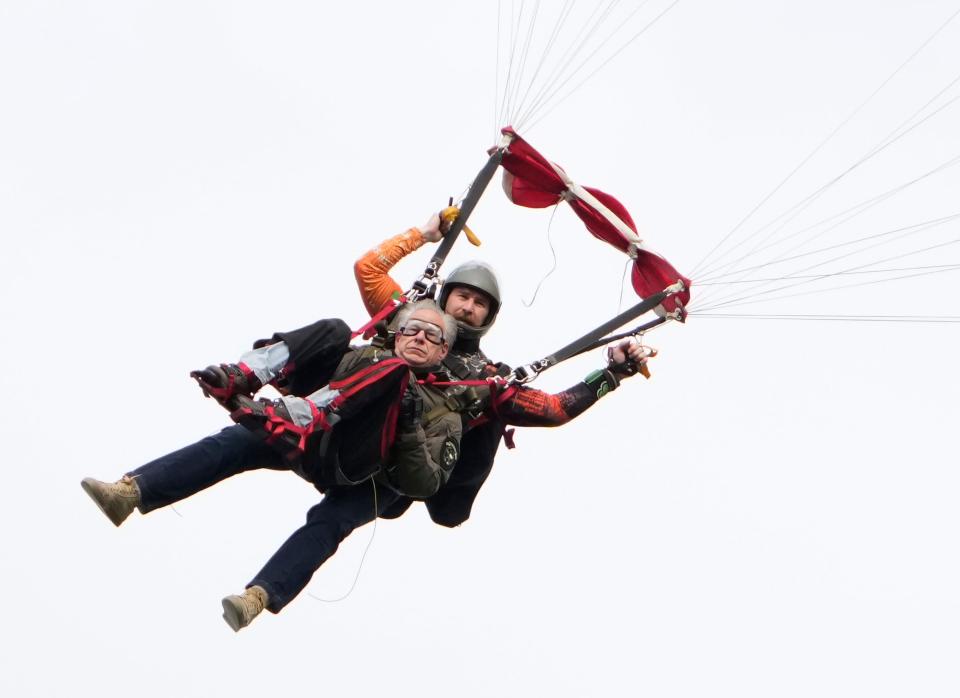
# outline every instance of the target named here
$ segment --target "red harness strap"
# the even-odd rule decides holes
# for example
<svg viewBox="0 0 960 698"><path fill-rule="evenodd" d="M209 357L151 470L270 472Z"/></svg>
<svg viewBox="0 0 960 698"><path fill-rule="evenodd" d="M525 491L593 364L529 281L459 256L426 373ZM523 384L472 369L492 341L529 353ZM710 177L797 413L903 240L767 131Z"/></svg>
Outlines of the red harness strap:
<svg viewBox="0 0 960 698"><path fill-rule="evenodd" d="M309 425L301 427L277 415L273 405L266 406L264 413L268 419L264 424L264 430L269 434L265 442L272 444L278 441L284 434L289 433L298 437L297 448L300 453L304 453L306 446L306 441L318 428L324 431L329 431L333 426L328 422L326 412L319 410L313 402L307 401L310 407L313 418Z"/></svg>
<svg viewBox="0 0 960 698"><path fill-rule="evenodd" d="M389 299L384 305L368 322L358 329L352 332L351 340L363 334L364 339L369 339L373 334L373 330L376 325L401 305L407 302L406 296L400 295L399 297Z"/></svg>
<svg viewBox="0 0 960 698"><path fill-rule="evenodd" d="M395 399L388 409L385 420L381 438L381 457L386 463L390 449L393 444L396 434L396 428L401 402L409 382L409 372L406 372L401 379L401 383Z"/></svg>
<svg viewBox="0 0 960 698"><path fill-rule="evenodd" d="M512 398L519 389L518 385L514 384L506 387L493 395L489 409L498 420L502 421L499 409L500 405ZM501 432L504 442L508 449L514 449L516 444L514 440L515 428L508 428L504 422L503 427ZM485 413L471 422L468 426L469 427L484 423L490 419Z"/></svg>
<svg viewBox="0 0 960 698"><path fill-rule="evenodd" d="M514 384L505 386L500 382L492 380L437 381L433 373L425 379L417 382L434 386L457 386L490 387L492 398L488 410L497 420L501 418L499 407L514 396L520 387ZM514 434L516 429L508 428L504 424L501 434L508 449L515 448ZM468 429L488 422L492 419L486 412L467 423Z"/></svg>
<svg viewBox="0 0 960 698"><path fill-rule="evenodd" d="M388 408L383 428L381 432L381 457L386 460L396 435L396 425L401 401L409 381L409 373L406 362L398 358L390 358L364 368L340 381L331 381L329 385L331 389L337 389L342 391L328 404L328 409L335 410L351 397L368 386L400 370L404 371L396 396Z"/></svg>
<svg viewBox="0 0 960 698"><path fill-rule="evenodd" d="M313 401L305 400L311 411L312 421L304 426L300 426L278 414L274 405L270 404L265 407L263 413L265 418L262 427L267 434L266 440L267 444L275 444L286 435L293 435L297 441L296 449L301 453L305 452L307 439L318 430L329 431L335 427L328 418L328 413L340 407L344 402L367 386L406 366L402 360L388 360L374 367L382 369L379 373L375 373L366 368L362 372L366 378L354 382L351 386L342 392L321 411ZM400 402L409 380L407 372L402 378L396 397L388 408L381 439L381 454L385 459L395 438L397 420Z"/></svg>
<svg viewBox="0 0 960 698"><path fill-rule="evenodd" d="M341 389L348 386L364 378L374 372L384 367L394 366L405 362L401 359L397 358L389 358L379 362L373 363L349 375L342 379L330 381L329 385L331 389Z"/></svg>
<svg viewBox="0 0 960 698"><path fill-rule="evenodd" d="M447 381L440 381L436 379L435 374L430 373L425 379L417 380L418 384L444 387L449 386L473 386L477 387L490 385L489 381L483 380Z"/></svg>
<svg viewBox="0 0 960 698"><path fill-rule="evenodd" d="M383 378L401 368L406 368L406 363L400 358L391 358L365 368L340 381L331 381L329 385L330 389L341 390L340 394L331 401L329 409L336 409L347 399L369 385Z"/></svg>

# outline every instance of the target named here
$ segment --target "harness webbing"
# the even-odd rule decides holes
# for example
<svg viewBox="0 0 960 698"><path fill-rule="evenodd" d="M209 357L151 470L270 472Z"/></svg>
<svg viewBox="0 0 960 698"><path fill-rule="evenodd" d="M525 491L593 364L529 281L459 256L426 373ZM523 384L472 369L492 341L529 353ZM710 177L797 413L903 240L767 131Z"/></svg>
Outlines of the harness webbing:
<svg viewBox="0 0 960 698"><path fill-rule="evenodd" d="M385 463L389 455L389 452L395 438L400 406L402 398L408 386L409 378L409 370L403 375L396 397L388 409L385 420L381 438L381 457Z"/></svg>
<svg viewBox="0 0 960 698"><path fill-rule="evenodd" d="M511 449L515 448L515 444L514 437L515 429L507 427L503 421L500 414L499 407L513 397L520 388L518 384L510 384L492 395L491 403L489 409L490 413L502 423L501 435L507 448ZM468 428L472 428L490 421L490 416L485 412L468 423Z"/></svg>
<svg viewBox="0 0 960 698"><path fill-rule="evenodd" d="M307 440L318 428L326 432L332 430L332 424L328 421L326 411L320 411L312 401L307 401L313 418L310 423L305 426L299 426L277 414L274 405L269 405L265 408L264 413L267 419L263 426L268 435L265 441L269 444L276 443L285 433L291 433L298 437L297 447L300 452L304 452Z"/></svg>
<svg viewBox="0 0 960 698"><path fill-rule="evenodd" d="M384 375L396 369L401 366L406 366L406 363L401 358L390 358L370 365L342 379L329 381L329 388L336 390L342 390L341 395L351 395L361 388L373 382L383 376L377 376L373 378L369 378L370 375L382 370ZM361 386L356 384L361 382Z"/></svg>
<svg viewBox="0 0 960 698"><path fill-rule="evenodd" d="M666 322L672 318L664 315L625 332L620 333L604 337L595 341L581 349L577 354L580 354L600 347L615 341L643 333Z"/></svg>
<svg viewBox="0 0 960 698"><path fill-rule="evenodd" d="M460 414L467 412L471 405L460 403L459 399L464 393L453 395L447 395L443 403L435 407L424 415L423 420L425 425L431 423L440 417L451 412L456 412ZM471 380L447 381L437 380L435 374L430 373L428 377L417 381L421 385L428 385L434 387L456 387L460 386L471 387L491 387L491 393L495 392L493 381L475 379Z"/></svg>
<svg viewBox="0 0 960 698"><path fill-rule="evenodd" d="M475 379L469 380L447 381L436 380L434 374L430 374L426 379L417 380L419 384L437 387L488 387L491 392L491 399L483 413L467 422L468 429L491 421L490 412L495 419L500 417L499 408L502 404L511 399L520 388L518 384L506 384L502 378L486 380ZM461 414L468 411L465 406L451 406L449 399L429 412L424 416L424 423L428 423L452 411ZM515 447L513 437L514 429L507 429L505 424L501 432L506 446L511 449ZM456 401L455 395L452 402Z"/></svg>
<svg viewBox="0 0 960 698"><path fill-rule="evenodd" d="M398 308L407 302L407 298L402 294L397 297L390 298L384 305L369 321L359 328L351 333L351 340L363 334L365 339L372 335L377 324L389 316Z"/></svg>

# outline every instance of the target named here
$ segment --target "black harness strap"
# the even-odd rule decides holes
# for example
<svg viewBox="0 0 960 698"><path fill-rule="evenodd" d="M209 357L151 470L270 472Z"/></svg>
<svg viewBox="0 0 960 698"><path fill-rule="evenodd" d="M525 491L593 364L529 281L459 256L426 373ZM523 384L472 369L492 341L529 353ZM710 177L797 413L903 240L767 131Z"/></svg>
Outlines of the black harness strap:
<svg viewBox="0 0 960 698"><path fill-rule="evenodd" d="M669 316L662 316L624 332L601 338L581 349L576 355L598 348L615 341L643 333L666 322L671 319Z"/></svg>

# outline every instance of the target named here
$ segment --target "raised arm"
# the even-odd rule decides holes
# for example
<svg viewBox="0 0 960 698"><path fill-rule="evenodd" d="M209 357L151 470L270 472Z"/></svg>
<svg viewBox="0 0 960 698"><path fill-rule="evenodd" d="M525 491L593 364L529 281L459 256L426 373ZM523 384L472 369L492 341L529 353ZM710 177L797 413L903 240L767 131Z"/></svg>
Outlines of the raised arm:
<svg viewBox="0 0 960 698"><path fill-rule="evenodd" d="M403 288L388 274L394 265L407 255L418 249L428 242L435 242L441 239L439 214L435 214L420 228L414 227L383 242L366 253L354 263L355 277L366 309L371 316L377 313L392 296L395 292L402 292Z"/></svg>

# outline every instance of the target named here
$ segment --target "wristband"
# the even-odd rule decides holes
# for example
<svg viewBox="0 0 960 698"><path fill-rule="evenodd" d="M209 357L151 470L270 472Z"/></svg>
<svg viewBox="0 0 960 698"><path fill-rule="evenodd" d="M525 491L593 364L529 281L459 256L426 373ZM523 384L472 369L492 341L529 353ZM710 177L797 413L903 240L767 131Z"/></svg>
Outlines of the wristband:
<svg viewBox="0 0 960 698"><path fill-rule="evenodd" d="M598 399L617 388L619 384L619 380L615 374L609 370L603 369L599 369L590 373L583 381L591 391L595 394Z"/></svg>

